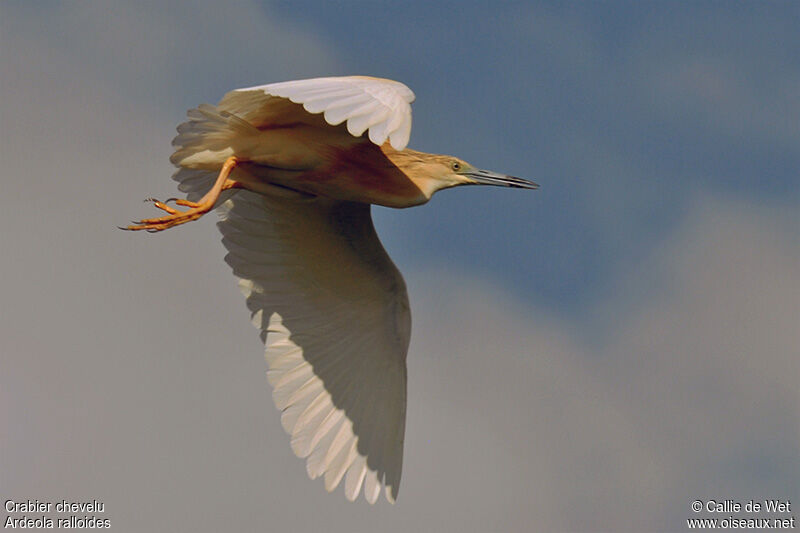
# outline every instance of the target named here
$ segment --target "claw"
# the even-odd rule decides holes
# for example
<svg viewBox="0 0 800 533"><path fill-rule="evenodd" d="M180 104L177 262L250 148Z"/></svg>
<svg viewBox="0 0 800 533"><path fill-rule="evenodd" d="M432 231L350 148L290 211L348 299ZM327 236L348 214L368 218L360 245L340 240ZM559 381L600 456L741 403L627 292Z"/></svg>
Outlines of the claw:
<svg viewBox="0 0 800 533"><path fill-rule="evenodd" d="M226 160L214 185L199 202L194 202L171 197L167 202L171 201L178 205L190 208L182 211L169 206L165 203L149 197L143 201L152 203L159 209L168 213L165 217L147 218L136 221L132 221L132 225L122 229L134 231L145 230L151 233L157 232L198 219L212 209L221 191L242 186L239 182L227 179L237 162L236 157L231 157Z"/></svg>
<svg viewBox="0 0 800 533"><path fill-rule="evenodd" d="M179 211L169 206L164 202L162 202L154 198L150 197L144 200L145 203L152 203L156 207L172 215L176 215L180 213ZM137 224L141 224L143 221L133 221Z"/></svg>

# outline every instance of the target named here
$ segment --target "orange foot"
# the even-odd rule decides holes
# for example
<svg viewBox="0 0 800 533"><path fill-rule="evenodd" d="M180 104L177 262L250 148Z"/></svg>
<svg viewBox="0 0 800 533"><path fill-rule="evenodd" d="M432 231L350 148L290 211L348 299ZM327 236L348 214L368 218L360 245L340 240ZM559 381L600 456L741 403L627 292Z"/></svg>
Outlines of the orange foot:
<svg viewBox="0 0 800 533"><path fill-rule="evenodd" d="M155 218L142 219L122 229L134 231L145 230L149 232L157 232L198 219L212 209L222 191L243 186L241 183L227 178L238 162L235 157L231 157L226 160L212 189L197 202L179 199L172 199L162 202L151 198L146 200L153 203L156 207L168 213L168 215ZM178 205L190 208L183 212L166 204L171 201Z"/></svg>

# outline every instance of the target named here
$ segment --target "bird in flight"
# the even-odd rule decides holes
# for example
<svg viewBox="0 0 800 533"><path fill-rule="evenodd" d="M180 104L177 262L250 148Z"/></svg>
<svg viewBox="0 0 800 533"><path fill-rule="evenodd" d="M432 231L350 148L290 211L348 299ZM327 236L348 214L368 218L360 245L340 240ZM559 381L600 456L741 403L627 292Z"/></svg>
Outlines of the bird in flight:
<svg viewBox="0 0 800 533"><path fill-rule="evenodd" d="M220 229L227 252L225 260L238 278L255 326L261 330L273 398L295 454L305 459L310 478L323 477L326 490L332 491L344 480L344 495L353 502L362 490L367 501L374 504L383 487L386 499L393 503L398 494L402 466L406 402L406 360L411 325L406 283L378 240L371 218L370 203L401 209L426 203L437 190L463 185L494 185L530 189L539 187L531 181L476 168L459 158L408 150L414 93L401 82L353 75L291 81L229 91L216 106L204 104L188 112L188 120L179 126L171 161L178 169L173 177L187 199L149 200L166 215L138 221L124 229L156 232L195 220L216 207L221 211Z"/></svg>

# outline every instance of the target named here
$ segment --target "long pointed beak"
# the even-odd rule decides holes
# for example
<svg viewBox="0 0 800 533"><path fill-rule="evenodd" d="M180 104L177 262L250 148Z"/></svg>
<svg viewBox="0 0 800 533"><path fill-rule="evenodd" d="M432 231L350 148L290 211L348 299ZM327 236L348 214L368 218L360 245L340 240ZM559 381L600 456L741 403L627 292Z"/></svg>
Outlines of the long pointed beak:
<svg viewBox="0 0 800 533"><path fill-rule="evenodd" d="M476 169L465 173L464 174L474 181L474 184L502 186L517 188L532 189L538 189L539 185L533 181L485 170Z"/></svg>

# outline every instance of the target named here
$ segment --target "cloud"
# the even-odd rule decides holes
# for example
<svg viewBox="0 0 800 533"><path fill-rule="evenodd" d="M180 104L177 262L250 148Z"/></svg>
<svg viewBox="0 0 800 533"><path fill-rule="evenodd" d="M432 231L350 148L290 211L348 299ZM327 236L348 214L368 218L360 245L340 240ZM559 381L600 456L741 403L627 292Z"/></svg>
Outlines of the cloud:
<svg viewBox="0 0 800 533"><path fill-rule="evenodd" d="M257 84L270 79L289 79L337 69L340 64L333 47L318 36L286 21L255 1L235 2L221 10L217 2L201 0L167 4L152 2L89 1L73 5L49 5L11 4L3 6L3 45L10 53L3 59L15 68L15 75L37 75L37 83L31 87L60 97L71 88L66 82L105 93L118 93L128 100L147 101L158 107L167 98L169 104L161 109L171 109L177 98L191 99L185 106L198 104L194 99L220 98L223 92L235 87ZM213 95L203 94L209 88L218 90Z"/></svg>
<svg viewBox="0 0 800 533"><path fill-rule="evenodd" d="M553 317L546 309L530 307L499 289L455 269L407 273L415 321L409 363L409 403L404 478L398 506L353 507L305 478L301 462L292 456L269 398L260 346L218 250L206 249L189 239L170 251L152 238L103 260L103 273L86 261L57 270L48 307L35 289L9 293L24 311L31 296L42 320L27 316L4 329L3 420L8 422L3 447L4 492L12 497L62 498L86 495L106 500L112 523L124 529L217 531L220 527L356 530L518 531L533 524L542 530L673 530L683 527L692 498L796 498L796 458L800 448L797 381L798 257L795 239L786 231L792 213L763 211L744 204L699 198L685 221L667 241L620 280L587 323ZM158 255L158 263L135 257Z"/></svg>
<svg viewBox="0 0 800 533"><path fill-rule="evenodd" d="M622 279L598 308L592 324L557 321L540 310L527 308L476 280L442 272L417 277L433 279L413 296L417 337L412 345L407 469L422 461L422 472L437 471L437 477L419 482L437 497L437 504L457 510L464 529L483 520L501 530L516 530L533 523L543 530L676 530L682 528L693 498L795 497L799 472L791 458L800 453L800 395L797 391L800 302L797 245L787 231L790 212L769 213L738 203L699 198L672 238ZM405 497L415 488L408 474Z"/></svg>

